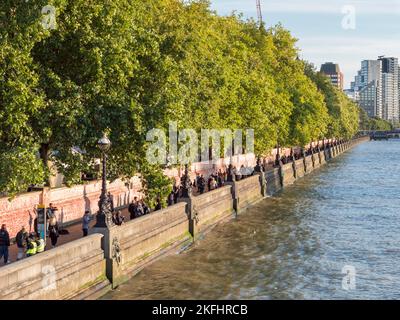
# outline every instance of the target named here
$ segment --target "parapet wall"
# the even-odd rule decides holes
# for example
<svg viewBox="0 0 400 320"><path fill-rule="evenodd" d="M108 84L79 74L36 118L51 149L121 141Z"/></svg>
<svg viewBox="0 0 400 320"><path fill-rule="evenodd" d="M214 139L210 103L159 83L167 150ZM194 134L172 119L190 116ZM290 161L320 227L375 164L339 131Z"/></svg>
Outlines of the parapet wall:
<svg viewBox="0 0 400 320"><path fill-rule="evenodd" d="M242 212L245 209L263 198L261 191L260 175L255 175L246 179L235 182L236 195L238 200L237 203L238 203L237 208L238 213Z"/></svg>
<svg viewBox="0 0 400 320"><path fill-rule="evenodd" d="M210 227L222 220L233 217L234 209L234 200L232 196L232 186L226 186L192 198L192 213L194 221L194 236L197 236L197 234L205 231Z"/></svg>
<svg viewBox="0 0 400 320"><path fill-rule="evenodd" d="M282 182L282 187L285 187L289 185L293 184L296 179L294 170L293 169L293 163L288 163L281 166Z"/></svg>
<svg viewBox="0 0 400 320"><path fill-rule="evenodd" d="M147 264L173 248L179 247L189 241L191 237L188 230L189 221L186 211L187 203L179 203L165 209L143 216L128 222L120 226L115 226L105 233L101 230L94 229L90 232L102 232L104 235L104 240L102 246L105 252L105 256L107 261L107 272L108 278L112 280L114 287L123 282L136 273ZM119 259L115 258L119 255Z"/></svg>
<svg viewBox="0 0 400 320"><path fill-rule="evenodd" d="M280 168L274 168L270 170L266 170L265 175L267 190L267 194L271 196L272 195L276 193L282 189L282 185L280 172Z"/></svg>
<svg viewBox="0 0 400 320"><path fill-rule="evenodd" d="M101 248L101 243L102 235L98 234L94 234L85 238L71 242L60 247L36 255L0 268L0 299L15 300L23 299L26 300L47 300L66 299L97 286L104 287L109 283L106 277L106 267L103 250Z"/></svg>
<svg viewBox="0 0 400 320"><path fill-rule="evenodd" d="M330 159L369 138L358 138L342 145L296 161L268 171L230 184L222 188L197 196L186 199L182 202L172 206L109 229L91 229L92 235L1 268L0 269L0 299L55 299L92 298L112 286L115 287L127 280L142 268L163 255L185 247L195 240L199 234L204 233L217 223L234 216L252 204L264 198L265 194L273 195L284 187L294 183L300 176L309 173L320 165L319 158L324 163L326 157ZM28 208L41 194L33 193L25 198L24 207ZM58 199L55 192L52 199ZM117 203L126 203L124 199ZM71 193L71 200L76 197Z"/></svg>
<svg viewBox="0 0 400 320"><path fill-rule="evenodd" d="M294 162L295 164L295 173L296 179L304 177L305 173L305 170L304 159L299 159Z"/></svg>

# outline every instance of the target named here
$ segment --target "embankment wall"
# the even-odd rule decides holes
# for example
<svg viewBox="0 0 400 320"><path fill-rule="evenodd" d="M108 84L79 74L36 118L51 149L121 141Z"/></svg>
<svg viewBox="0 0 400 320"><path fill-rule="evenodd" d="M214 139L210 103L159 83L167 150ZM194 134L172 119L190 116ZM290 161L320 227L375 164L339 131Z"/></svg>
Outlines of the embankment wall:
<svg viewBox="0 0 400 320"><path fill-rule="evenodd" d="M183 249L218 223L234 217L256 202L263 199L267 194L272 195L319 167L327 159L334 158L352 147L369 139L364 137L344 143L333 150L327 150L264 172L239 181L235 181L224 187L198 196L193 196L177 204L126 223L121 226L115 226L108 229L92 229L89 237L74 241L56 248L1 268L0 269L0 299L51 299L96 298L101 293L127 280L137 272L163 255ZM24 202L26 209L41 196L36 192Z"/></svg>

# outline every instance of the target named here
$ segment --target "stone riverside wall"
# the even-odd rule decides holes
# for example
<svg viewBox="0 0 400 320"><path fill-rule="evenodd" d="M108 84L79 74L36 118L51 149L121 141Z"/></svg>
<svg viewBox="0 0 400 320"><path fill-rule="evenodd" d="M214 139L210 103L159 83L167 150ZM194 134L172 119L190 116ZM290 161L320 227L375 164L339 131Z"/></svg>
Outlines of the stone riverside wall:
<svg viewBox="0 0 400 320"><path fill-rule="evenodd" d="M192 207L188 209L192 212L193 226L191 230L192 235L196 237L200 233L206 231L217 222L225 219L235 217L233 216L234 210L234 203L232 195L232 186L227 186L214 190L198 196L192 197L187 205Z"/></svg>
<svg viewBox="0 0 400 320"><path fill-rule="evenodd" d="M91 233L97 234L97 232L102 233L104 237L102 245L107 267L107 276L112 282L113 287L117 286L128 279L143 268L147 264L166 253L171 252L173 248L180 248L186 245L190 242L191 238L189 231L189 222L186 207L186 203L179 203L170 207L133 220L126 223L121 226L115 226L108 230L96 229L92 229Z"/></svg>
<svg viewBox="0 0 400 320"><path fill-rule="evenodd" d="M41 299L49 300L60 299L65 299L82 294L84 295L94 289L97 291L103 289L108 289L109 282L106 276L106 265L101 244L102 235L97 234L78 240L74 241L54 249L0 268L0 300L17 300L22 299L26 300Z"/></svg>
<svg viewBox="0 0 400 320"><path fill-rule="evenodd" d="M299 159L294 162L295 164L295 175L296 179L304 177L305 173L305 168L304 159Z"/></svg>
<svg viewBox="0 0 400 320"><path fill-rule="evenodd" d="M295 176L295 172L293 168L293 163L288 163L281 166L280 171L282 182L282 187L287 187L285 186L293 184L296 178Z"/></svg>
<svg viewBox="0 0 400 320"><path fill-rule="evenodd" d="M268 195L272 195L276 193L282 189L282 183L280 174L280 170L279 168L275 168L265 172L265 176L267 188L267 193Z"/></svg>
<svg viewBox="0 0 400 320"><path fill-rule="evenodd" d="M290 164L284 165L236 182L224 187L199 196L193 196L175 205L129 222L120 227L116 226L109 229L92 229L89 237L77 240L19 262L0 268L0 299L89 299L96 298L110 288L118 286L144 267L163 255L183 249L216 224L243 212L245 208L262 199L268 194L273 195L284 187L294 183L299 176L296 172L308 173L318 166L320 157L316 154ZM321 159L335 157L355 145L370 138L359 138L346 143L335 151L329 150L320 153Z"/></svg>
<svg viewBox="0 0 400 320"><path fill-rule="evenodd" d="M236 193L236 200L237 204L235 209L237 213L241 213L245 209L255 203L264 198L262 194L260 179L260 175L255 175L243 180L237 181L234 185Z"/></svg>
<svg viewBox="0 0 400 320"><path fill-rule="evenodd" d="M325 164L326 162L325 152L324 151L320 151L318 155L320 162L321 165Z"/></svg>
<svg viewBox="0 0 400 320"><path fill-rule="evenodd" d="M315 160L314 155L310 156L305 157L304 164L305 162L305 175L311 173L314 169L314 164Z"/></svg>

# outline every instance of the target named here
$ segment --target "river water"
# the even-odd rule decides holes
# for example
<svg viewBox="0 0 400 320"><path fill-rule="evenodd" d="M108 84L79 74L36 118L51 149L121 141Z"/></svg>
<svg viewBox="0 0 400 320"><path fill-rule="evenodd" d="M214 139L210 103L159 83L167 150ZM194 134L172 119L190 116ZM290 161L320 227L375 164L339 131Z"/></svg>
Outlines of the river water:
<svg viewBox="0 0 400 320"><path fill-rule="evenodd" d="M275 197L264 200L249 209L235 220L219 225L187 251L164 258L146 268L128 282L106 295L103 299L400 299L400 188L400 140L390 140L364 143L345 153L313 173L298 181Z"/></svg>

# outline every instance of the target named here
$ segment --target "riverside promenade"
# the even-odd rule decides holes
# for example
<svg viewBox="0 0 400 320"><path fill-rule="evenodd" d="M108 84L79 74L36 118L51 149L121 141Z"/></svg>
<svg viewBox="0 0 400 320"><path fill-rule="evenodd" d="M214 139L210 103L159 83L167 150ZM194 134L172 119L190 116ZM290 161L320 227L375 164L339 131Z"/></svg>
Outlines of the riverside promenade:
<svg viewBox="0 0 400 320"><path fill-rule="evenodd" d="M216 225L244 213L248 207L290 185L332 159L361 142L369 141L369 137L362 137L331 146L319 152L269 170L239 181L234 181L226 186L200 195L181 200L182 202L138 218L119 226L98 230L93 229L88 237L73 240L59 247L0 268L0 299L94 299L100 297L107 291L130 279L135 274L164 255L182 251L204 234L210 231ZM71 236L79 235L80 226L76 226Z"/></svg>

